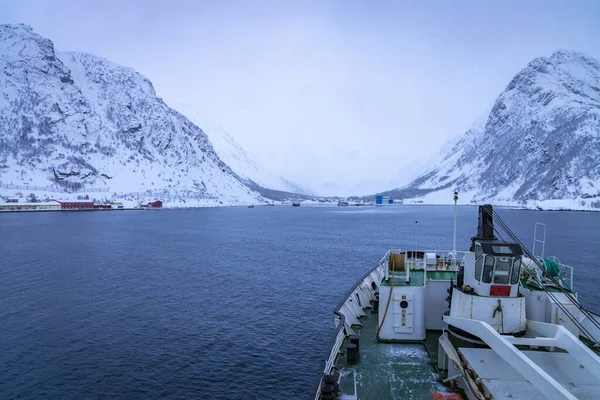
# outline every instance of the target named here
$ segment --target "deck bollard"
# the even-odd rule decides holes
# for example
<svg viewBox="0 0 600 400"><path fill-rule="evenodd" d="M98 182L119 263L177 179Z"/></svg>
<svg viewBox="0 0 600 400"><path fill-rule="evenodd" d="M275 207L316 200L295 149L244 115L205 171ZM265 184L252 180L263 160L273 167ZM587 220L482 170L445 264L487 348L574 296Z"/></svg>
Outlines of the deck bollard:
<svg viewBox="0 0 600 400"><path fill-rule="evenodd" d="M346 345L347 355L347 362L350 363L356 363L356 362L358 358L358 349L356 344L350 343Z"/></svg>

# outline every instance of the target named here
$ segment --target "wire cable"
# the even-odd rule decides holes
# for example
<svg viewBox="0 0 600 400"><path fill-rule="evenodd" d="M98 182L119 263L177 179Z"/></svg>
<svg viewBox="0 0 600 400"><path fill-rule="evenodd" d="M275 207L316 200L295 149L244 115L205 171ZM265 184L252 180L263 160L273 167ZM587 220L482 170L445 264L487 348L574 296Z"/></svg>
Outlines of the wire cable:
<svg viewBox="0 0 600 400"><path fill-rule="evenodd" d="M557 306L571 321L579 329L597 346L600 344L598 341L558 299L536 275L534 278L547 295L554 301ZM545 269L542 265L510 229L498 214L490 207L484 207L484 211L489 215L494 218L509 237L522 248L523 252L532 260L537 267L545 273ZM585 308L584 309L571 292L567 290L553 277L548 275L549 278L562 293L591 321L593 325L600 329L600 323L593 318ZM492 225L494 230L503 242L507 243L500 231L498 231L494 225Z"/></svg>

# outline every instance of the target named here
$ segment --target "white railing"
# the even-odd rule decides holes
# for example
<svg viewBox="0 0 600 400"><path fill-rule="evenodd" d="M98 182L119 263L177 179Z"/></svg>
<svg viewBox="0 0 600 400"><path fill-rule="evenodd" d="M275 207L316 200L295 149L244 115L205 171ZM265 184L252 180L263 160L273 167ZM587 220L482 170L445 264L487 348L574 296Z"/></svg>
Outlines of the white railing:
<svg viewBox="0 0 600 400"><path fill-rule="evenodd" d="M555 256L551 256L546 258L537 257L537 261L545 268L545 263L541 260L549 260L553 261L557 263L559 268L559 273L557 277L559 282L562 287L566 286L567 289L574 291L573 285L574 283L574 267L564 264Z"/></svg>
<svg viewBox="0 0 600 400"><path fill-rule="evenodd" d="M429 253L434 253L445 261L450 261L450 266L449 270L458 270L456 262L462 259L468 252L464 251L442 250L436 249L438 250L418 250L418 252Z"/></svg>
<svg viewBox="0 0 600 400"><path fill-rule="evenodd" d="M563 283L566 283L570 289L574 291L573 284L573 275L574 267L563 264L559 264L559 266L561 270L561 277L563 281ZM562 271L564 271L564 277Z"/></svg>
<svg viewBox="0 0 600 400"><path fill-rule="evenodd" d="M426 279L426 273L429 271L439 270L446 271L457 271L461 260L467 252L462 251L442 250L413 250L409 251L395 250L389 250L380 262L385 264L387 268L385 268L385 279L389 280L389 262L388 262L390 254L405 254L405 270L403 276L408 283L410 279L411 270L422 270L424 275L424 282ZM436 256L436 260L435 267L429 268L428 269L426 257L420 258L416 256L421 253L434 253Z"/></svg>
<svg viewBox="0 0 600 400"><path fill-rule="evenodd" d="M349 290L334 312L335 317L336 329L332 342L331 350L327 359L322 363L321 372L321 376L319 376L314 389L315 396L315 400L319 399L321 392L321 388L323 376L331 374L337 357L346 337L353 334L352 325L360 325L359 318L367 315L363 311L363 309L370 306L370 301L375 298L375 291L379 287L384 275L387 264L388 251L376 267L372 269L360 279L357 282L353 288Z"/></svg>
<svg viewBox="0 0 600 400"><path fill-rule="evenodd" d="M341 315L336 315L336 326L342 325L341 329L339 329L334 341L334 345L332 346L332 350L327 360L326 359L325 367L324 371L331 371L334 365L337 356L344 340L347 335L344 327L345 323L345 318Z"/></svg>
<svg viewBox="0 0 600 400"><path fill-rule="evenodd" d="M567 285L569 289L573 291L573 272L574 268L562 263L558 257L554 256L550 256L549 259L557 263L559 267L559 281L561 285Z"/></svg>

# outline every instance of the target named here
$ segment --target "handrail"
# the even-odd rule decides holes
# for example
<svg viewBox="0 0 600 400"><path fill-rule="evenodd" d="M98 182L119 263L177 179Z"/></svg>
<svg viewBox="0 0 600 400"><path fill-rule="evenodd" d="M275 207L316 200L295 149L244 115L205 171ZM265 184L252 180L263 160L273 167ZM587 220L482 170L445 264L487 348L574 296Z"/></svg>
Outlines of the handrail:
<svg viewBox="0 0 600 400"><path fill-rule="evenodd" d="M382 261L387 257L388 257L390 253L395 254L403 254L412 255L413 259L415 253L434 253L439 256L445 261L452 260L451 266L448 270L454 271L458 271L458 266L457 264L458 260L457 255L464 255L470 252L466 251L455 251L451 250L431 249L415 249L409 251L393 250L389 250L386 254ZM427 270L425 262L423 262L423 269ZM412 267L416 267L416 264ZM405 277L408 279L408 276Z"/></svg>
<svg viewBox="0 0 600 400"><path fill-rule="evenodd" d="M350 296L354 290L358 287L361 282L365 279L382 264L380 260L380 263L371 269L359 279L356 283L351 289L347 291L342 299L336 306L334 313L335 315L336 311L335 310L339 311L346 301Z"/></svg>
<svg viewBox="0 0 600 400"><path fill-rule="evenodd" d="M391 253L389 252L407 252L411 253L413 252L417 253L421 252L426 253L437 253L435 254L444 253L448 253L448 254L452 253L452 250L438 249L416 249L416 248L408 251L398 250L388 250L388 253L385 254ZM456 251L457 254L464 254L469 253L469 251ZM384 257L382 260L386 259Z"/></svg>
<svg viewBox="0 0 600 400"><path fill-rule="evenodd" d="M339 311L348 299L360 284L374 271L381 266L390 252L389 250L376 266L371 269L361 277L351 289L346 292L342 299L337 305L333 312L336 317L340 319L339 323L330 341L330 353L327 360L322 360L319 366L319 373L316 378L313 387L311 399L319 400L322 379L328 364L333 360L334 362L339 349L336 345L340 334L345 328L345 324L346 320L344 314Z"/></svg>
<svg viewBox="0 0 600 400"><path fill-rule="evenodd" d="M330 341L331 346L330 347L331 349L329 357L327 360L322 360L319 366L319 373L316 378L313 387L311 399L318 400L320 396L321 390L321 385L325 370L329 360L331 359L333 352L338 353L338 348L334 345L336 345L340 332L344 329L345 325L345 316L337 311L333 311L334 315L340 318L340 322L335 329L335 333Z"/></svg>

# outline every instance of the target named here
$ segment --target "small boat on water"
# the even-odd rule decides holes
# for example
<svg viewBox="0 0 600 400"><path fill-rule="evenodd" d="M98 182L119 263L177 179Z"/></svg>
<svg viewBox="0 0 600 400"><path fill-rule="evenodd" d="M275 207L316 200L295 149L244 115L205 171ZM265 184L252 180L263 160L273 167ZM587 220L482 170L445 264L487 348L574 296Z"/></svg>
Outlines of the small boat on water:
<svg viewBox="0 0 600 400"><path fill-rule="evenodd" d="M600 316L582 307L573 288L573 268L561 263L557 257L544 257L545 225L536 223L536 234L543 231L543 239L535 235L533 251L529 251L488 204L480 207L477 234L473 237L468 251L456 252L456 206L453 250L391 250L349 290L334 311L336 328L328 355L322 364L314 388L314 399L545 399L600 399Z"/></svg>
<svg viewBox="0 0 600 400"><path fill-rule="evenodd" d="M340 201L339 203L338 201L338 206L349 206L349 203L345 201Z"/></svg>
<svg viewBox="0 0 600 400"><path fill-rule="evenodd" d="M252 205L249 205L248 208L253 208L256 206Z"/></svg>
<svg viewBox="0 0 600 400"><path fill-rule="evenodd" d="M297 207L298 207L300 206L300 202L294 202L293 201L292 206Z"/></svg>

